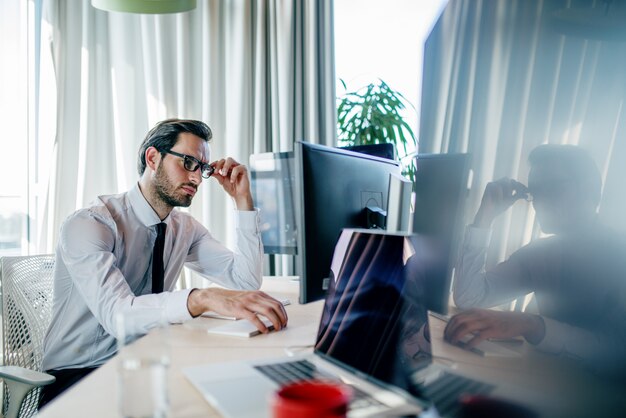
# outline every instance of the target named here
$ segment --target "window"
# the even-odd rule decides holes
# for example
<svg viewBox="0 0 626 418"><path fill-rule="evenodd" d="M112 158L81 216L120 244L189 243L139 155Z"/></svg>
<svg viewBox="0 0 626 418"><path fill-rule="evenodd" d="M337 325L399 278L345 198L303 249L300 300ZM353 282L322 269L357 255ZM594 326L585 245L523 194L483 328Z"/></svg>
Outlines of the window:
<svg viewBox="0 0 626 418"><path fill-rule="evenodd" d="M385 81L389 86L403 95L415 108L406 110L403 116L418 138L419 114L419 106L421 94L421 73L424 42L448 0L335 0L335 34L336 76L346 83L347 91L354 91L371 83L377 83L379 79ZM337 84L337 93L340 98L346 92L338 79Z"/></svg>
<svg viewBox="0 0 626 418"><path fill-rule="evenodd" d="M29 216L32 189L31 185L33 166L30 154L33 132L31 125L33 111L36 107L33 98L35 97L34 68L35 49L37 34L35 27L36 15L40 10L40 0L10 1L0 3L0 41L2 53L0 57L0 127L0 217L0 256L26 254L30 252L32 239L29 235L33 217Z"/></svg>

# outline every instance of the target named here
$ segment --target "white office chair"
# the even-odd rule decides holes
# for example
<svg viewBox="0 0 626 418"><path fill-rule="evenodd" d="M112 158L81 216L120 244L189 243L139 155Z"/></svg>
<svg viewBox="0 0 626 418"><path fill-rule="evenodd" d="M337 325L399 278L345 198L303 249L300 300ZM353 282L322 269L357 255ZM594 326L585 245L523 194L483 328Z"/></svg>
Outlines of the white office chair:
<svg viewBox="0 0 626 418"><path fill-rule="evenodd" d="M44 336L51 319L52 297L52 275L54 264L54 257L50 255L3 257L0 262L0 287L2 308L3 347L4 365L0 367L0 377L4 379L5 384L3 410L5 418L26 418L36 414L42 386L52 383L56 379L52 376L41 372Z"/></svg>

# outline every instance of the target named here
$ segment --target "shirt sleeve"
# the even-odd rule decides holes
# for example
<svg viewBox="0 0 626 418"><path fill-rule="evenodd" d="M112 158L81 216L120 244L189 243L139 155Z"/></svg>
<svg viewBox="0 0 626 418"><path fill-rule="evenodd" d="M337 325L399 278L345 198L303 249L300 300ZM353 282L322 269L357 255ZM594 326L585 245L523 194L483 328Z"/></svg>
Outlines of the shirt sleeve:
<svg viewBox="0 0 626 418"><path fill-rule="evenodd" d="M624 341L618 341L613 338L607 338L598 333L566 324L546 317L542 317L545 325L545 337L535 346L539 351L575 358L595 370L607 374L615 374L624 373L624 362L623 357Z"/></svg>
<svg viewBox="0 0 626 418"><path fill-rule="evenodd" d="M209 276L211 280L221 285L232 289L253 290L259 289L262 283L263 249L259 225L259 212L256 208L254 211L236 211L235 223L236 233L235 250L231 250L215 239L211 235L199 222L193 220L196 224L195 229L198 236L190 249L187 259L187 267L205 276Z"/></svg>
<svg viewBox="0 0 626 418"><path fill-rule="evenodd" d="M545 336L535 347L542 351L557 354L566 354L583 359L593 357L599 346L599 341L596 335L589 331L579 328L542 316L545 326Z"/></svg>
<svg viewBox="0 0 626 418"><path fill-rule="evenodd" d="M118 338L115 322L118 314L141 316L142 310L158 308L162 314L160 318L146 318L142 321L135 321L136 329L126 331L137 335L147 333L149 329L163 322L178 323L191 318L186 302L190 289L179 291L137 296L133 293L118 266L118 261L114 251L115 245L122 245L117 240L116 226L114 222L96 211L82 210L71 216L63 225L60 236L58 250L73 284L80 294L91 312L108 334Z"/></svg>
<svg viewBox="0 0 626 418"><path fill-rule="evenodd" d="M576 358L598 372L609 376L613 375L623 379L626 375L626 360L623 354L626 349L626 338L623 320L615 319L605 330L589 330L577 327L542 316L545 326L545 337L535 346L539 351ZM620 317L625 316L622 308Z"/></svg>
<svg viewBox="0 0 626 418"><path fill-rule="evenodd" d="M490 242L491 230L468 225L456 269L453 291L454 302L459 308L482 307L492 307L511 301L532 291L524 265L524 257L520 251L515 253L507 260L500 263L492 269L485 271L486 253Z"/></svg>

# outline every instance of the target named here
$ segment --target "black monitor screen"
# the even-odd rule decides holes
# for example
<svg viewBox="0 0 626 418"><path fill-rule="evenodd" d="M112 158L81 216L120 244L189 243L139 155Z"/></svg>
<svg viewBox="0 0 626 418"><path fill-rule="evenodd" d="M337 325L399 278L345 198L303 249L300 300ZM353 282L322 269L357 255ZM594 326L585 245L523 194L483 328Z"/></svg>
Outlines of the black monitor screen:
<svg viewBox="0 0 626 418"><path fill-rule="evenodd" d="M294 175L294 160L292 151L281 153L271 153L253 154L250 158L251 187L255 205L260 209L261 231L265 254L289 254L293 255L297 254L296 229L296 223L294 209L293 185L295 180Z"/></svg>
<svg viewBox="0 0 626 418"><path fill-rule="evenodd" d="M390 143L383 143L379 144L358 145L341 147L341 149L362 153L379 157L394 160L395 158L395 149L394 144Z"/></svg>
<svg viewBox="0 0 626 418"><path fill-rule="evenodd" d="M447 254L447 263L440 264L440 268L429 272L428 283L429 292L426 301L429 309L442 313L446 313L449 299L449 294L453 269L457 256L458 245L462 235L465 203L468 191L469 158L468 154L419 154L416 159L416 171L414 189L416 195L415 200L413 223L413 232L432 239L430 247L437 246L439 254Z"/></svg>
<svg viewBox="0 0 626 418"><path fill-rule="evenodd" d="M306 303L324 298L328 287L328 280L333 250L342 228L366 228L370 227L366 208L386 210L387 203L390 173L400 174L399 163L391 160L334 148L302 142L298 142L295 149L297 180L296 184L297 188L296 212L299 220L298 246L299 250L296 259L296 272L301 278L300 295L300 303Z"/></svg>
<svg viewBox="0 0 626 418"><path fill-rule="evenodd" d="M342 234L337 244L332 263L333 277L323 311L314 351L332 361L338 362L362 373L367 377L413 392L410 377L412 371L431 361L426 309L423 303L423 296L428 291L425 286L425 273L438 264L437 249L430 248L429 238L392 233L375 233L367 231L346 229Z"/></svg>

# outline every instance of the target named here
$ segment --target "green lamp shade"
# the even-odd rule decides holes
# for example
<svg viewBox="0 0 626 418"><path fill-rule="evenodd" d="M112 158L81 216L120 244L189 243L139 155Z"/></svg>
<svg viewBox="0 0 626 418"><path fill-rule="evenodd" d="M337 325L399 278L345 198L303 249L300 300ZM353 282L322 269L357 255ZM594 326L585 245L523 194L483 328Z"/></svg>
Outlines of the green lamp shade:
<svg viewBox="0 0 626 418"><path fill-rule="evenodd" d="M102 10L109 11L133 13L152 14L159 14L185 12L196 8L196 0L91 0L92 6Z"/></svg>

